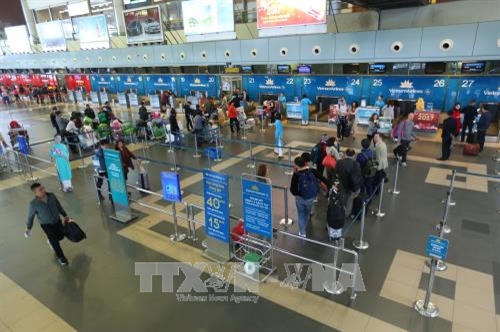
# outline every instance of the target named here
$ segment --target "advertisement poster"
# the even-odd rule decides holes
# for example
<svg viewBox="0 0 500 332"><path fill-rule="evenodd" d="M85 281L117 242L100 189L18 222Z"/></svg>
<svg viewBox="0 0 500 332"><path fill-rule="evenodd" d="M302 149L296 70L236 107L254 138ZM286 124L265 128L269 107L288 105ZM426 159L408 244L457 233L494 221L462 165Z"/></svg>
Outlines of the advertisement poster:
<svg viewBox="0 0 500 332"><path fill-rule="evenodd" d="M392 99L399 100L416 100L419 98L423 98L425 103L433 103L434 109L443 110L448 86L448 78L440 76L428 77L422 77L395 76L391 77L374 77L369 79L370 89L370 99L371 103L374 103L379 95L383 96L384 100Z"/></svg>
<svg viewBox="0 0 500 332"><path fill-rule="evenodd" d="M9 48L12 53L32 53L28 31L26 25L20 25L22 26L5 27L4 31L7 37Z"/></svg>
<svg viewBox="0 0 500 332"><path fill-rule="evenodd" d="M251 100L259 100L260 94L270 95L274 95L278 96L282 92L284 93L287 100L293 100L297 95L295 89L295 82L293 76L279 75L274 75L272 76L268 75L264 75L260 76L254 75L256 76L243 76L243 86L248 92Z"/></svg>
<svg viewBox="0 0 500 332"><path fill-rule="evenodd" d="M269 238L273 236L272 231L273 227L272 222L272 188L271 184L244 178L242 180L243 210L244 227L246 231Z"/></svg>
<svg viewBox="0 0 500 332"><path fill-rule="evenodd" d="M204 168L203 174L204 192L205 222L206 234L208 236L221 241L225 243L229 243L229 227L230 223L229 214L229 190L228 185L229 179L227 174L218 173Z"/></svg>
<svg viewBox="0 0 500 332"><path fill-rule="evenodd" d="M145 95L145 91L144 86L143 77L139 75L116 75L115 79L117 91L122 92L128 92L135 91L139 95Z"/></svg>
<svg viewBox="0 0 500 332"><path fill-rule="evenodd" d="M110 47L109 37L107 24L105 15L98 15L96 16L87 16L75 18L73 20L75 27L76 25L77 30L76 32L79 40L81 49L85 50L89 49L108 48Z"/></svg>
<svg viewBox="0 0 500 332"><path fill-rule="evenodd" d="M439 119L439 112L420 111L416 111L414 118L414 129L419 131L430 132L434 132L434 133L438 131Z"/></svg>
<svg viewBox="0 0 500 332"><path fill-rule="evenodd" d="M117 91L115 83L115 77L112 75L91 75L91 86L92 90L97 91L101 91L105 90L107 92L112 93L116 93Z"/></svg>
<svg viewBox="0 0 500 332"><path fill-rule="evenodd" d="M182 1L182 8L184 31L186 36L199 34L203 34L234 31L234 25L233 0L193 0L189 1Z"/></svg>
<svg viewBox="0 0 500 332"><path fill-rule="evenodd" d="M135 10L128 10L123 12L128 44L133 44L151 42L162 42L164 38L163 34L163 30L160 10L160 6L155 6L151 7L143 8Z"/></svg>
<svg viewBox="0 0 500 332"><path fill-rule="evenodd" d="M38 34L43 51L65 51L67 47L66 42L64 31L61 21L53 21L49 22L37 24L37 28Z"/></svg>
<svg viewBox="0 0 500 332"><path fill-rule="evenodd" d="M68 90L78 90L78 88L83 88L85 92L86 91L91 91L91 86L90 81L88 75L68 75L65 77L66 81L66 85Z"/></svg>
<svg viewBox="0 0 500 332"><path fill-rule="evenodd" d="M380 109L376 107L372 107L368 106L369 107L358 107L357 111L356 116L358 119L358 125L368 125L370 117L373 115L371 114L378 113Z"/></svg>
<svg viewBox="0 0 500 332"><path fill-rule="evenodd" d="M257 28L262 29L289 26L324 24L326 23L326 0L310 0L306 1L300 0L257 0Z"/></svg>
<svg viewBox="0 0 500 332"><path fill-rule="evenodd" d="M218 97L219 87L219 76L203 75L192 75L190 76L181 76L178 78L180 83L180 91L182 96L186 96L189 95L190 91L199 91L207 94L207 96Z"/></svg>
<svg viewBox="0 0 500 332"><path fill-rule="evenodd" d="M146 94L151 94L155 93L159 91L172 90L174 93L176 90L176 85L175 87L176 79L174 76L162 75L149 75L145 77L145 84Z"/></svg>
<svg viewBox="0 0 500 332"><path fill-rule="evenodd" d="M344 97L348 102L352 100L360 100L362 92L362 81L359 77L351 76L306 76L297 78L298 81L301 87L301 95L306 94L313 102L317 96L339 97Z"/></svg>
<svg viewBox="0 0 500 332"><path fill-rule="evenodd" d="M172 202L181 202L182 198L181 197L181 193L179 175L178 173L169 172L163 171L161 174L162 191L164 200Z"/></svg>

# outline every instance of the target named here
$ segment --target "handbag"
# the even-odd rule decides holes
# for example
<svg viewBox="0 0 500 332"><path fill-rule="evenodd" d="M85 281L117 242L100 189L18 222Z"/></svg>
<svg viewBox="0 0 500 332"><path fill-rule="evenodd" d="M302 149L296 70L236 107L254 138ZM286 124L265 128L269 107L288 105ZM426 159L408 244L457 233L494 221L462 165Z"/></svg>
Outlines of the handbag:
<svg viewBox="0 0 500 332"><path fill-rule="evenodd" d="M325 156L322 162L322 164L325 168L334 169L336 166L337 161L336 160L332 154L330 153Z"/></svg>

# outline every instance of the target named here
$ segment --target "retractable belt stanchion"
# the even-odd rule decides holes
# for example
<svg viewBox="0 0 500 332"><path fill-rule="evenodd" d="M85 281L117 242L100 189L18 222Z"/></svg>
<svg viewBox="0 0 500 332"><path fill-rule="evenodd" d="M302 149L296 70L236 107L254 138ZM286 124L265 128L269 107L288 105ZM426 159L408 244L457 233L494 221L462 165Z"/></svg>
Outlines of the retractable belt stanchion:
<svg viewBox="0 0 500 332"><path fill-rule="evenodd" d="M242 127L241 125L243 132L243 136L240 138L243 140L247 140L246 131L246 126L244 122L243 123Z"/></svg>
<svg viewBox="0 0 500 332"><path fill-rule="evenodd" d="M178 221L177 219L176 204L174 200L172 203L172 213L174 224L174 234L171 235L170 238L172 241L179 242L183 241L186 237L186 235L184 234L179 234L178 229Z"/></svg>
<svg viewBox="0 0 500 332"><path fill-rule="evenodd" d="M335 245L334 251L333 274L333 280L329 280L325 281L323 285L325 292L334 295L338 295L344 292L345 289L341 282L337 280L337 266L339 253L340 249L344 247L344 239L340 238L335 240L334 247Z"/></svg>
<svg viewBox="0 0 500 332"><path fill-rule="evenodd" d="M216 133L215 142L215 153L216 153L214 161L218 162L222 160L222 155L221 157L222 151L222 147L220 139L220 128L217 135ZM220 154L219 152L220 149ZM210 155L209 158L210 160Z"/></svg>
<svg viewBox="0 0 500 332"><path fill-rule="evenodd" d="M264 113L263 113L260 118L261 118L261 127L260 132L266 132L266 130L264 128Z"/></svg>
<svg viewBox="0 0 500 332"><path fill-rule="evenodd" d="M256 165L255 164L255 159L253 153L253 146L251 141L249 141L250 147L250 158L251 162L245 167L250 168L251 168L255 169Z"/></svg>
<svg viewBox="0 0 500 332"><path fill-rule="evenodd" d="M81 164L77 167L80 169L88 168L86 167L89 165L85 165L84 159L82 151L80 144L77 144L79 156L81 161Z"/></svg>
<svg viewBox="0 0 500 332"><path fill-rule="evenodd" d="M195 132L194 136L195 140L195 155L194 153L193 158L200 158L201 156L201 155L198 150L198 136Z"/></svg>
<svg viewBox="0 0 500 332"><path fill-rule="evenodd" d="M364 240L364 230L365 222L366 206L366 202L363 202L362 212L361 219L361 227L360 236L359 240L357 240L353 241L353 245L356 249L360 250L364 250L369 248L369 243L365 241Z"/></svg>
<svg viewBox="0 0 500 332"><path fill-rule="evenodd" d="M428 317L437 317L439 314L439 309L434 304L430 302L430 296L432 292L433 284L435 276L435 273L437 262L436 258L431 258L431 267L429 280L427 292L424 300L419 300L414 303L414 308L417 312L423 316Z"/></svg>
<svg viewBox="0 0 500 332"><path fill-rule="evenodd" d="M383 179L381 180L380 189L380 196L379 200L378 209L375 211L373 211L373 214L379 218L383 218L385 216L385 212L382 212L381 207L382 209L382 204L384 192L384 185L385 179Z"/></svg>
<svg viewBox="0 0 500 332"><path fill-rule="evenodd" d="M165 128L165 133L168 140L169 147L167 151L170 153L174 152L171 138L171 131L167 130L166 125Z"/></svg>
<svg viewBox="0 0 500 332"><path fill-rule="evenodd" d="M395 176L394 185L393 189L389 189L388 192L394 195L399 195L400 193L400 192L397 188L398 177L400 165L400 161L398 157L396 165L396 171Z"/></svg>
<svg viewBox="0 0 500 332"><path fill-rule="evenodd" d="M292 155L292 149L293 148L289 147L288 152L288 159L289 167L288 165L289 170L285 171L285 175L291 176L292 174L293 176L293 172Z"/></svg>
<svg viewBox="0 0 500 332"><path fill-rule="evenodd" d="M285 187L283 188L284 192L284 218L280 220L280 225L285 225L285 230L287 230L287 227L293 224L293 220L289 218L288 210L289 212L288 205L288 187Z"/></svg>
<svg viewBox="0 0 500 332"><path fill-rule="evenodd" d="M170 168L172 169L171 170L176 172L180 170L180 168L178 166L176 159L176 154L174 149L173 154L172 152L174 166Z"/></svg>
<svg viewBox="0 0 500 332"><path fill-rule="evenodd" d="M38 178L33 176L32 168L29 162L28 155L24 155L26 163L29 173L29 177L27 178L26 179L27 182L33 182L38 180Z"/></svg>

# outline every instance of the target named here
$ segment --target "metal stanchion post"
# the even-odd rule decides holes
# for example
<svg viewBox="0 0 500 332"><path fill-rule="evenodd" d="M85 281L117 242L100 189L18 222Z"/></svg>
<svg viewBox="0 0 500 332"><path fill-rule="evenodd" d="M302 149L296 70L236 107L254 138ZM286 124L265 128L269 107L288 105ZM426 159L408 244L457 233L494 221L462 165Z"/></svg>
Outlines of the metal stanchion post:
<svg viewBox="0 0 500 332"><path fill-rule="evenodd" d="M97 201L98 205L101 205L101 201L99 197L99 194L100 192L102 196L102 194L99 188L97 188L96 178L97 179L99 179L100 175L97 173L96 175L95 171L93 177L94 186L96 190L97 197Z"/></svg>
<svg viewBox="0 0 500 332"><path fill-rule="evenodd" d="M260 118L261 118L261 127L260 132L266 132L266 130L264 128L264 114L262 114Z"/></svg>
<svg viewBox="0 0 500 332"><path fill-rule="evenodd" d="M247 168L255 168L256 164L255 166L255 159L253 153L253 146L251 141L249 142L250 146L250 155L251 163L247 164Z"/></svg>
<svg viewBox="0 0 500 332"><path fill-rule="evenodd" d="M243 136L241 138L242 140L246 140L247 139L246 132L246 126L244 122L243 121L243 125L241 126L243 130Z"/></svg>
<svg viewBox="0 0 500 332"><path fill-rule="evenodd" d="M442 235L443 234L447 234L451 233L451 229L447 224L448 215L450 206L455 206L456 204L457 203L452 201L452 194L454 186L454 184L456 176L456 170L452 170L452 178L451 180L449 189L448 189L446 198L444 201L445 207L443 215L443 220L437 224L436 225L436 229L441 230Z"/></svg>
<svg viewBox="0 0 500 332"><path fill-rule="evenodd" d="M382 179L381 183L380 192L380 196L379 200L378 209L375 214L378 218L382 218L385 216L385 212L382 212L381 208L382 206L383 197L384 193L384 185L385 179Z"/></svg>
<svg viewBox="0 0 500 332"><path fill-rule="evenodd" d="M369 248L369 243L365 241L364 240L364 230L365 222L366 206L366 202L363 202L362 212L361 217L361 226L360 239L353 242L353 246L357 249L360 250L364 250Z"/></svg>
<svg viewBox="0 0 500 332"><path fill-rule="evenodd" d="M456 172L454 169L452 172L452 178L450 184L449 190L447 193L447 194L446 198L441 201L442 204L446 204L450 206L455 206L456 204L456 202L451 199L451 195L454 187L455 178L456 176Z"/></svg>
<svg viewBox="0 0 500 332"><path fill-rule="evenodd" d="M389 189L388 192L394 195L399 195L400 193L400 192L397 188L398 175L399 171L400 161L401 160L397 159L396 170L395 178L394 182L394 186L393 189Z"/></svg>
<svg viewBox="0 0 500 332"><path fill-rule="evenodd" d="M166 125L165 128L165 133L168 140L169 147L167 151L170 153L174 152L171 138L171 132L167 130Z"/></svg>
<svg viewBox="0 0 500 332"><path fill-rule="evenodd" d="M222 144L222 138L220 130L220 127L218 127L217 130L217 138L219 139L218 143L219 141L219 146L222 150L224 147Z"/></svg>
<svg viewBox="0 0 500 332"><path fill-rule="evenodd" d="M292 155L292 149L293 148L289 147L288 154L289 170L287 171L285 171L285 175L291 176L292 174L293 176L293 172ZM282 144L282 141L281 142Z"/></svg>
<svg viewBox="0 0 500 332"><path fill-rule="evenodd" d="M24 166L23 168L19 157L19 153L15 152L17 151L11 150L14 152L15 156L15 163L17 164L17 168L14 171L14 173L23 173L24 175Z"/></svg>
<svg viewBox="0 0 500 332"><path fill-rule="evenodd" d="M201 154L199 154L198 147L198 141L197 143L198 138L197 134L194 134L195 142L195 155L194 153L193 158L200 158L201 156Z"/></svg>
<svg viewBox="0 0 500 332"><path fill-rule="evenodd" d="M432 292L433 284L435 275L436 265L436 259L432 258L431 261L431 266L430 275L427 292L426 293L425 300L417 300L414 305L414 309L421 315L427 317L437 317L439 314L439 310L436 305L430 302L430 296Z"/></svg>
<svg viewBox="0 0 500 332"><path fill-rule="evenodd" d="M219 149L222 149L222 146L220 144L220 137L216 136L215 141L215 147L216 159L215 157L214 161L218 162L222 160L222 156L219 153ZM222 151L221 152L222 154Z"/></svg>
<svg viewBox="0 0 500 332"><path fill-rule="evenodd" d="M176 211L176 207L175 202L172 202L172 213L174 224L174 235L173 233L170 237L171 240L176 242L180 242L184 240L186 236L185 234L179 234L178 231L178 224Z"/></svg>
<svg viewBox="0 0 500 332"><path fill-rule="evenodd" d="M39 179L33 176L33 175L31 166L29 162L28 157L27 155L24 155L26 162L27 167L29 171L29 178L26 179L27 183L29 181L33 182L38 180Z"/></svg>
<svg viewBox="0 0 500 332"><path fill-rule="evenodd" d="M336 243L334 243L335 249L334 249L333 276L333 280L328 280L323 283L323 287L325 291L326 292L333 295L338 295L344 292L345 288L344 287L340 281L337 281L337 267L339 252L342 247L343 249L343 245L344 239L342 238L336 240Z"/></svg>
<svg viewBox="0 0 500 332"><path fill-rule="evenodd" d="M79 169L83 169L87 167L89 165L85 165L84 159L81 148L80 144L78 144L77 143L79 156L81 160L81 165L78 166Z"/></svg>
<svg viewBox="0 0 500 332"><path fill-rule="evenodd" d="M287 229L287 226L289 226L293 224L293 220L289 218L288 211L288 187L284 187L284 218L280 220L280 225L285 225L285 229Z"/></svg>
<svg viewBox="0 0 500 332"><path fill-rule="evenodd" d="M171 170L176 172L180 170L180 169L177 165L175 150L173 154L172 153L174 165L175 166L171 167Z"/></svg>

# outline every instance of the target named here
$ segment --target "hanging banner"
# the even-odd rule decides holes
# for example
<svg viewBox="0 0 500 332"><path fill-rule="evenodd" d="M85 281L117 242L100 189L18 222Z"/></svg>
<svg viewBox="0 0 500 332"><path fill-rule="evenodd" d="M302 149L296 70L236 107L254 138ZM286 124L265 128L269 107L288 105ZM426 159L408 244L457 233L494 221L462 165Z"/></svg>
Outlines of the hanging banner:
<svg viewBox="0 0 500 332"><path fill-rule="evenodd" d="M115 77L112 75L92 75L90 76L91 86L92 90L97 91L103 91L103 88L106 92L111 93L115 93L118 91L116 90Z"/></svg>
<svg viewBox="0 0 500 332"><path fill-rule="evenodd" d="M119 92L134 91L139 95L145 95L145 91L143 81L143 77L139 75L120 75L116 76L116 83L117 91Z"/></svg>
<svg viewBox="0 0 500 332"><path fill-rule="evenodd" d="M219 93L219 77L211 75L187 75L185 76L181 76L178 78L180 83L180 95L185 96L189 95L190 91L198 91L206 93L208 97L218 97Z"/></svg>
<svg viewBox="0 0 500 332"><path fill-rule="evenodd" d="M320 24L326 24L326 0L310 0L306 1L300 0L257 0L257 28L262 29L278 27L297 26Z"/></svg>
<svg viewBox="0 0 500 332"><path fill-rule="evenodd" d="M382 77L376 77L370 78L371 91L370 92L370 101L373 106L379 95L383 96L384 100L392 99L397 100L418 100L418 98L423 98L425 103L433 103L433 107L438 110L443 110L449 81L447 77L415 77L401 76L389 77L386 76Z"/></svg>
<svg viewBox="0 0 500 332"><path fill-rule="evenodd" d="M272 215L272 188L271 184L258 181L251 179L242 178L243 211L244 227L246 231L269 238L272 238L273 234Z"/></svg>
<svg viewBox="0 0 500 332"><path fill-rule="evenodd" d="M172 90L175 94L176 90L176 86L175 85L176 79L174 76L162 75L148 75L144 77L145 81L145 86L146 94L152 94L158 91Z"/></svg>
<svg viewBox="0 0 500 332"><path fill-rule="evenodd" d="M163 171L159 174L161 174L161 178L163 197L164 201L175 202L181 202L182 200L181 194L179 174L177 173Z"/></svg>
<svg viewBox="0 0 500 332"><path fill-rule="evenodd" d="M221 241L225 243L229 243L229 227L230 223L229 214L229 190L228 185L229 179L228 175L204 169L203 173L204 177L204 194L205 222L206 234L210 237Z"/></svg>
<svg viewBox="0 0 500 332"><path fill-rule="evenodd" d="M105 15L95 15L91 16L84 16L71 19L73 20L73 24L76 29L77 39L79 39L80 48L84 50L93 49L105 48L109 48L110 46L107 22Z"/></svg>
<svg viewBox="0 0 500 332"><path fill-rule="evenodd" d="M67 47L66 44L66 40L61 20L56 20L51 22L41 23L36 25L41 45L44 51L65 51Z"/></svg>
<svg viewBox="0 0 500 332"><path fill-rule="evenodd" d="M297 85L301 87L301 95L306 94L313 102L317 96L340 97L344 97L348 103L354 100L359 102L362 92L362 81L359 77L349 76L301 76L296 78L297 82Z"/></svg>
<svg viewBox="0 0 500 332"><path fill-rule="evenodd" d="M274 76L267 75L263 76L253 75L248 76L243 76L243 88L246 89L250 96L250 99L255 100L259 100L260 95L278 95L283 92L285 95L287 100L292 100L297 97L295 89L295 84L294 77L285 75L272 75Z"/></svg>
<svg viewBox="0 0 500 332"><path fill-rule="evenodd" d="M107 173L109 181L111 193L116 214L115 218L123 222L129 221L132 217L130 212L128 194L124 174L123 166L121 158L120 151L108 149L104 149L104 155Z"/></svg>

